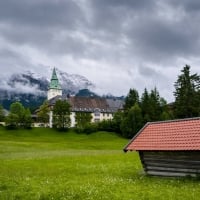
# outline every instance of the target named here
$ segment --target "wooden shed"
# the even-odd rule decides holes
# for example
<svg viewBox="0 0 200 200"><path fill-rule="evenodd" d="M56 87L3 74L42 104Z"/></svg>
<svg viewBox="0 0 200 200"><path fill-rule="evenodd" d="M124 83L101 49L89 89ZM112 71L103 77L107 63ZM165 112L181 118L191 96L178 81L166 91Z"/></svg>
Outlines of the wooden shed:
<svg viewBox="0 0 200 200"><path fill-rule="evenodd" d="M200 118L188 118L190 119L174 120L168 121L147 123L129 143L125 146L124 151L138 151L145 172L150 175L171 176L200 176Z"/></svg>

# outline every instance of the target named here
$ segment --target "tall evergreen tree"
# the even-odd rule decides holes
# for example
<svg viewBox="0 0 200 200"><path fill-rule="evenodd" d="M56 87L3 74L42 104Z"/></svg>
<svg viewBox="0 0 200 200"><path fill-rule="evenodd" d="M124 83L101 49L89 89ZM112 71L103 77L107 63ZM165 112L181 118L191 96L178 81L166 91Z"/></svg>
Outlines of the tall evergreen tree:
<svg viewBox="0 0 200 200"><path fill-rule="evenodd" d="M125 99L124 110L127 111L133 106L134 106L135 103L139 103L139 95L137 90L135 89L130 89L128 94L126 98Z"/></svg>
<svg viewBox="0 0 200 200"><path fill-rule="evenodd" d="M151 115L150 108L150 97L148 92L146 88L145 88L141 98L141 106L143 118L143 123L145 123L151 121L151 120L150 113Z"/></svg>
<svg viewBox="0 0 200 200"><path fill-rule="evenodd" d="M166 120L170 120L174 118L173 113L172 109L171 111L169 104L168 106L167 103L165 99L161 97L160 99L160 103L162 111L161 115L160 116L160 120L162 121Z"/></svg>
<svg viewBox="0 0 200 200"><path fill-rule="evenodd" d="M174 103L175 109L175 117L177 118L181 118L194 117L199 116L200 112L200 76L195 73L196 74L191 74L190 71L190 67L191 66L187 65L180 71L183 72L179 75L177 80L174 85L175 86L175 90L174 94L175 98L175 105Z"/></svg>
<svg viewBox="0 0 200 200"><path fill-rule="evenodd" d="M153 88L155 89L151 90L150 97L150 104L149 102L150 108L150 114L149 114L151 118L151 121L156 121L160 120L160 116L162 112L162 108L160 102L161 104L160 100L160 96L158 91L157 88Z"/></svg>
<svg viewBox="0 0 200 200"><path fill-rule="evenodd" d="M145 89L141 98L141 106L143 117L143 123L145 123L151 121L156 121L170 119L172 118L166 101L164 98L160 97L158 90L155 87L149 94L146 88Z"/></svg>
<svg viewBox="0 0 200 200"><path fill-rule="evenodd" d="M131 107L132 108L128 111L127 115L125 115L122 121L121 126L122 135L127 138L131 138L132 137L140 130L143 125L142 113L141 109L138 104L139 103L135 103L135 105Z"/></svg>

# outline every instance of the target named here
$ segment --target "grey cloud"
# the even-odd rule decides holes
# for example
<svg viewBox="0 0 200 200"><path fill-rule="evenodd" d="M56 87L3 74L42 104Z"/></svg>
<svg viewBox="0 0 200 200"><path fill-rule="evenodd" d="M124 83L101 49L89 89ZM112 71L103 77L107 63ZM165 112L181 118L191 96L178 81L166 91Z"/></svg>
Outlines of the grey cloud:
<svg viewBox="0 0 200 200"><path fill-rule="evenodd" d="M178 8L184 9L183 10L188 12L190 15L192 11L192 13L200 10L200 4L199 0L189 0L191 1L185 0L180 1L178 0L169 0L170 4L175 7Z"/></svg>
<svg viewBox="0 0 200 200"><path fill-rule="evenodd" d="M18 53L13 51L10 49L0 49L0 53L1 61L3 58L10 59L15 59L19 58L19 54Z"/></svg>
<svg viewBox="0 0 200 200"><path fill-rule="evenodd" d="M113 73L118 73L118 69L124 69L126 75L131 84L136 85L138 79L142 83L146 77L150 77L149 80L157 76L159 77L159 72L172 65L178 71L177 65L181 63L177 60L184 59L193 62L193 58L198 58L200 49L200 30L199 26L200 12L200 3L196 0L185 0L181 1L175 0L141 0L137 1L133 0L75 0L71 1L55 0L8 0L6 1L0 1L0 67L9 66L15 68L37 68L39 65L46 66L50 63L58 62L66 56L70 57L77 71L84 72L83 67L87 68L87 64L96 69L92 72L101 74L96 78L102 78L106 72L101 70L99 66L107 65ZM31 59L22 51L23 47L34 50L38 55L29 55ZM65 60L59 63L70 67L70 60ZM42 55L38 65L37 60L40 54L47 56L42 61ZM134 76L133 80L128 76L127 71L131 72ZM160 84L165 85L164 81L168 83L164 75ZM86 60L84 66L81 66L82 60ZM155 65L155 69L151 67Z"/></svg>
<svg viewBox="0 0 200 200"><path fill-rule="evenodd" d="M54 0L46 1L25 1L27 0L13 1L10 0L6 1L0 1L0 36L5 39L10 43L14 43L21 46L24 45L28 45L37 49L43 49L44 52L49 53L62 53L65 48L64 54L70 52L76 54L81 47L83 42L81 41L75 40L71 37L69 33L73 34L77 30L79 26L84 24L84 15L79 6L73 1L52 1ZM57 39L62 32L65 32L65 37ZM70 51L67 49L70 48Z"/></svg>
<svg viewBox="0 0 200 200"><path fill-rule="evenodd" d="M199 39L199 29L191 25L191 21L189 13L183 21L170 23L163 17L159 18L157 14L159 7L158 1L143 1L101 0L87 1L91 11L91 21L86 21L86 15L79 5L76 1L28 1L22 0L18 2L9 0L5 2L0 2L0 20L5 23L10 23L10 26L1 28L1 34L8 40L21 44L26 44L40 48L49 53L68 54L83 56L90 56L95 58L108 56L107 51L103 48L98 46L90 41L85 41L80 38L74 38L70 36L77 32L85 34L88 38L97 40L99 43L103 43L113 45L113 50L116 43L120 44L122 37L126 36L130 43L125 44L129 47L125 50L132 52L137 53L137 57L143 57L149 59L154 58L154 62L158 59L171 56L177 54L182 56L192 51L192 53L199 51L197 47L198 43L193 43ZM65 33L65 37L59 40L55 39L63 30ZM172 1L165 1L167 7L173 6ZM112 48L109 54L112 58ZM95 50L98 52L94 55ZM105 50L106 54L102 54ZM180 5L173 5L178 7ZM91 51L87 49L90 47Z"/></svg>
<svg viewBox="0 0 200 200"><path fill-rule="evenodd" d="M13 73L17 73L22 72L26 73L30 68L32 72L38 72L38 71L43 75L51 73L47 70L49 67L50 66L40 65L38 64L36 67L33 63L32 65L30 58L25 55L17 49L11 49L1 48L0 51L0 68L2 72L1 74L1 78L6 81L7 81L7 78Z"/></svg>
<svg viewBox="0 0 200 200"><path fill-rule="evenodd" d="M46 0L41 1L37 0L31 1L21 0L17 1L13 0L9 0L5 1L1 1L0 4L0 17L1 21L5 21L9 23L16 24L14 25L22 24L25 26L34 26L42 28L52 26L57 26L55 27L64 26L74 27L78 22L80 20L84 17L78 5L73 2L75 1L65 1L57 0L59 1L50 0L46 1Z"/></svg>
<svg viewBox="0 0 200 200"><path fill-rule="evenodd" d="M131 56L131 55L135 56L137 60L142 61L144 60L156 63L163 62L169 64L170 63L176 62L177 57L188 57L192 55L198 55L199 49L199 36L200 30L198 27L198 18L193 18L190 12L182 16L177 13L179 5L174 6L171 1L161 1L162 4L158 1L102 1L93 1L93 10L95 10L93 17L93 24L97 24L89 28L95 28L92 32L92 36L105 43L109 43L115 47L115 44L120 44L123 36L127 37L128 41L126 47L127 55ZM160 12L170 16L170 20L164 15L160 15ZM102 37L101 33L105 33L106 37ZM176 20L177 15L180 19ZM112 52L108 53L111 57Z"/></svg>
<svg viewBox="0 0 200 200"><path fill-rule="evenodd" d="M131 46L141 55L149 60L154 59L153 62L157 61L166 59L171 58L178 55L182 56L186 54L194 53L196 45L194 40L199 38L195 33L189 32L184 24L181 26L178 24L170 25L161 21L154 20L150 23L144 19L144 21L141 20L140 24L136 25L133 30L129 31L130 38L132 35L132 39L133 45ZM135 46L137 47L136 50ZM190 39L193 38L193 42L192 39Z"/></svg>
<svg viewBox="0 0 200 200"><path fill-rule="evenodd" d="M135 53L139 59L149 61L149 62L160 63L160 60L162 63L169 62L174 63L178 57L189 57L192 55L198 56L199 51L200 30L197 25L198 18L191 19L193 18L188 14L178 20L174 19L168 19L163 16L159 17L158 13L149 14L151 13L146 13L145 15L141 15L140 17L135 19L130 23L128 28L126 32L131 43L129 47L131 51ZM170 12L170 10L167 11Z"/></svg>
<svg viewBox="0 0 200 200"><path fill-rule="evenodd" d="M165 74L163 74L163 70L161 70L157 67L156 66L154 67L147 66L145 65L141 65L140 67L139 65L138 71L140 75L140 77L144 77L144 79L148 79L151 83L150 82L151 87L159 86L161 88L167 85L164 83L168 82L168 76L167 78ZM144 86L147 87L147 86L148 85Z"/></svg>
<svg viewBox="0 0 200 200"><path fill-rule="evenodd" d="M5 68L4 73L8 70L5 69L11 68L15 69L20 68L24 68L22 67L26 66L27 62L26 61L26 57L21 56L20 53L17 52L11 49L0 49L0 66ZM18 66L22 65L21 66L21 67Z"/></svg>
<svg viewBox="0 0 200 200"><path fill-rule="evenodd" d="M13 86L8 85L7 82L1 82L0 90L1 89L6 90L10 92L18 93L22 93L22 92L26 94L27 93L40 95L44 95L45 93L45 92L40 90L37 86L32 86L32 85L28 83L23 85L24 84L17 83Z"/></svg>
<svg viewBox="0 0 200 200"><path fill-rule="evenodd" d="M155 75L156 74L158 74L156 70L150 67L144 66L140 66L139 69L139 73L144 76L149 77L151 77Z"/></svg>
<svg viewBox="0 0 200 200"><path fill-rule="evenodd" d="M104 7L132 7L136 9L142 9L148 7L153 3L156 1L148 0L150 1L142 0L138 1L130 0L122 1L124 0L92 0L90 1L94 3L94 5Z"/></svg>

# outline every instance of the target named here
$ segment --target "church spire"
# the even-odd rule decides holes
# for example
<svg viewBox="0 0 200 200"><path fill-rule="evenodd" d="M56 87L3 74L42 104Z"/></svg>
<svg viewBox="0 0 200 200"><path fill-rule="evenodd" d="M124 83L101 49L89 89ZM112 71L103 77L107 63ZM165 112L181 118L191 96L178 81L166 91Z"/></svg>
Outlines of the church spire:
<svg viewBox="0 0 200 200"><path fill-rule="evenodd" d="M51 80L49 86L47 94L47 99L49 100L57 96L62 96L62 89L60 84L56 73L56 69L54 67L52 74Z"/></svg>
<svg viewBox="0 0 200 200"><path fill-rule="evenodd" d="M49 87L49 89L60 89L61 91L61 85L60 87L59 81L57 76L55 67L54 67L52 75L51 80Z"/></svg>

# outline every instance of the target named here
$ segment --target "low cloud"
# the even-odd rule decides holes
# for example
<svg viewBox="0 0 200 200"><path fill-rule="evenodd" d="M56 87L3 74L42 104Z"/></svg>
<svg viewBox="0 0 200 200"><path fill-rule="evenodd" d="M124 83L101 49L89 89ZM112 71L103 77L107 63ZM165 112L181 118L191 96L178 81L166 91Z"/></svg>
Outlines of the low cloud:
<svg viewBox="0 0 200 200"><path fill-rule="evenodd" d="M73 75L73 73L83 75L95 84L99 92L104 93L113 93L119 95L126 95L131 87L137 88L141 93L145 87L152 87L156 86L161 90L161 94L169 101L173 101L173 84L185 63L191 65L194 72L200 73L199 63L200 37L199 18L200 20L200 3L196 0L186 1L168 0L164 1L154 0L145 1L119 0L75 0L71 1L51 0L20 0L18 1L8 0L0 2L0 68L3 72L1 76L5 77L14 72L29 70L38 72L49 77L51 73L49 67L56 67ZM37 91L37 88L33 88L32 91Z"/></svg>

